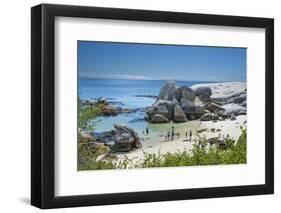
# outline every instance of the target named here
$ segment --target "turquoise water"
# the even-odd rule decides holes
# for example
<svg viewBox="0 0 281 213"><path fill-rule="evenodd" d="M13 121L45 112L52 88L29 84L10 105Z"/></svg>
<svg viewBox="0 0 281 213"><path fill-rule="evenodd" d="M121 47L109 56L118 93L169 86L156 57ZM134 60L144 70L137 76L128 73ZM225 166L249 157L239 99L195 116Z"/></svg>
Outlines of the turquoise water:
<svg viewBox="0 0 281 213"><path fill-rule="evenodd" d="M139 109L135 112L131 113L125 113L114 116L100 117L96 119L99 121L96 127L95 131L98 132L108 131L112 129L114 124L125 124L130 127L134 129L142 136L144 131L147 126L150 130L150 135L162 134L163 128L171 125L160 125L150 124L143 120L146 114L145 112L145 108L151 106L155 102L155 98L145 97L134 97L137 95L151 95L156 96L159 94L160 88L164 85L166 81L158 80L121 80L87 79L79 79L79 93L80 99L96 100L100 97L104 97L115 105L122 108ZM209 82L189 81L176 81L177 85L184 86L182 85L190 86L201 83L207 83Z"/></svg>

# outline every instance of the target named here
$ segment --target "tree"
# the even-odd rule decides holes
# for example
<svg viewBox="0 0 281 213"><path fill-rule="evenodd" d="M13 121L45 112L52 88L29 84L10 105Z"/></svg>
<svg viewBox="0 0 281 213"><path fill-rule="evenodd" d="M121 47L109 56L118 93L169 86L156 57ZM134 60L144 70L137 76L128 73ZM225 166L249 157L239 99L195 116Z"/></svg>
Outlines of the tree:
<svg viewBox="0 0 281 213"><path fill-rule="evenodd" d="M79 128L88 131L93 131L96 125L97 121L93 120L98 116L101 115L103 111L105 105L103 104L98 103L93 105L94 106L82 106L80 100L79 103Z"/></svg>

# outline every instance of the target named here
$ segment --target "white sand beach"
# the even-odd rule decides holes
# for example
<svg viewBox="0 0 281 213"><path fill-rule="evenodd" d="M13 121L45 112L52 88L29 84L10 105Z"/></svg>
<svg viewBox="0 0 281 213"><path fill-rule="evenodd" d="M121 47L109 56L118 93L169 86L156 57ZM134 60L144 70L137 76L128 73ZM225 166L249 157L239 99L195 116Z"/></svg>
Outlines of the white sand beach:
<svg viewBox="0 0 281 213"><path fill-rule="evenodd" d="M123 159L125 156L133 160L142 160L144 157L144 153L158 154L173 153L186 150L188 151L191 150L195 141L196 134L207 139L215 137L224 137L228 136L236 141L241 134L240 126L246 127L247 123L247 115L237 115L234 120L229 119L221 120L199 121L201 120L188 121L179 125L177 124L171 124L175 126L175 133L179 133L180 137L176 138L172 141L165 141L165 137L163 133L156 137L146 137L145 139L147 143L144 143L141 149L136 150L129 153L118 153L117 156L119 160ZM212 89L212 94L211 99L221 101L222 103L225 102L222 107L228 112L234 112L237 110L247 110L241 104L236 102L233 98L244 96L245 100L246 92L246 82L226 82L222 83L213 83L192 85L191 89L196 90L196 88L204 87L208 87ZM193 136L191 142L189 139L189 135L185 139L185 134L191 130L193 132ZM148 143L147 141L152 141L150 140L159 141L156 143Z"/></svg>
<svg viewBox="0 0 281 213"><path fill-rule="evenodd" d="M184 128L181 128L175 131L180 133L181 137L176 139L172 141L165 142L164 137L162 142L147 146L148 145L143 145L142 149L138 149L129 153L117 153L118 160L124 159L125 156L132 160L140 160L144 159L144 153L159 154L157 153L163 154L168 153L175 153L179 151L191 150L194 143L195 136L193 137L192 142L185 138L184 132ZM217 137L222 133L225 137L228 133L228 135L235 140L237 140L241 133L240 126L246 127L246 123L247 117L246 115L241 115L236 117L236 120L227 120L214 122L212 121L202 121L196 130L208 129L198 134L202 137L208 138ZM211 129L216 129L213 133Z"/></svg>

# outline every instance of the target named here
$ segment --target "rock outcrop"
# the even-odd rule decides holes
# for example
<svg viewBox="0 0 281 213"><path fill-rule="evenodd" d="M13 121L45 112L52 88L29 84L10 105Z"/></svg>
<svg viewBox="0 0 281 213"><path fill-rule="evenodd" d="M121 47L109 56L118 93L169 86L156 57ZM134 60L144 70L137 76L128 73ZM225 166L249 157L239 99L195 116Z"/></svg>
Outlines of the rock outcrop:
<svg viewBox="0 0 281 213"><path fill-rule="evenodd" d="M118 151L131 151L132 149L139 148L142 146L140 137L138 135L133 129L128 127L125 125L114 125L114 129L110 131L97 133L98 132L93 132L92 134L96 141L110 147L110 150L115 152Z"/></svg>
<svg viewBox="0 0 281 213"><path fill-rule="evenodd" d="M179 105L175 105L174 109L174 113L173 120L175 122L186 122L187 120L185 113Z"/></svg>
<svg viewBox="0 0 281 213"><path fill-rule="evenodd" d="M138 135L133 129L128 127L125 125L114 125L115 130L113 130L113 134L112 139L113 137L114 144L111 148L111 150L116 151L130 151L134 148L140 148L142 145L140 141L140 139Z"/></svg>
<svg viewBox="0 0 281 213"><path fill-rule="evenodd" d="M160 114L154 114L151 119L151 121L150 119L151 123L168 123L169 121L164 115Z"/></svg>
<svg viewBox="0 0 281 213"><path fill-rule="evenodd" d="M140 139L138 135L133 129L128 127L125 125L116 125L115 123L114 127L115 129L115 133L113 139L113 140L115 143L119 143L126 142L131 143L132 148L140 148L141 146L141 144Z"/></svg>
<svg viewBox="0 0 281 213"><path fill-rule="evenodd" d="M147 113L149 121L156 123L160 122L162 123L171 121L178 122L185 122L189 119L193 120L198 118L202 115L205 108L204 105L210 98L211 90L205 87L201 90L200 88L195 91L190 88L186 86L178 87L174 81L168 81L160 90L159 96L154 104L150 108Z"/></svg>
<svg viewBox="0 0 281 213"><path fill-rule="evenodd" d="M167 81L165 85L161 88L158 98L160 100L172 101L178 96L180 91L178 90L179 88L174 81Z"/></svg>
<svg viewBox="0 0 281 213"><path fill-rule="evenodd" d="M161 89L158 97L155 103L147 110L148 120L154 123L164 123L172 121L175 122L185 122L188 120L201 119L202 121L213 120L213 121L225 119L235 119L235 116L240 115L246 115L246 85L242 82L235 82L212 84L195 85L190 88L186 86L178 87L174 81L168 81Z"/></svg>
<svg viewBox="0 0 281 213"><path fill-rule="evenodd" d="M173 116L173 110L174 106L176 103L175 101L171 101L167 100L158 99L147 111L148 118L150 121L155 114L159 114L163 116L169 120L172 120Z"/></svg>
<svg viewBox="0 0 281 213"><path fill-rule="evenodd" d="M198 97L194 97L196 98L192 101L186 98L182 98L180 104L181 107L186 114L187 117L192 120L197 118L201 116L202 115L205 108L203 103Z"/></svg>
<svg viewBox="0 0 281 213"><path fill-rule="evenodd" d="M211 89L209 87L203 86L205 87L199 87L194 90L196 94L196 96L198 96L199 97L201 101L205 102L209 102L211 100L210 96L211 98L212 93Z"/></svg>

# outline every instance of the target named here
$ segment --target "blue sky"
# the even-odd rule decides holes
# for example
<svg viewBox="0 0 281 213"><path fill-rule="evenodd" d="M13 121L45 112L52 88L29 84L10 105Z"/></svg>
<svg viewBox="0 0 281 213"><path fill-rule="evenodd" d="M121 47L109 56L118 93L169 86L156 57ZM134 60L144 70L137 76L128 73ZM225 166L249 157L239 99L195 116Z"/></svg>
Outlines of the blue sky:
<svg viewBox="0 0 281 213"><path fill-rule="evenodd" d="M141 44L105 42L78 41L78 67L79 77L104 78L110 79L155 80L179 80L202 81L246 81L246 48L227 48L196 46L175 45Z"/></svg>

